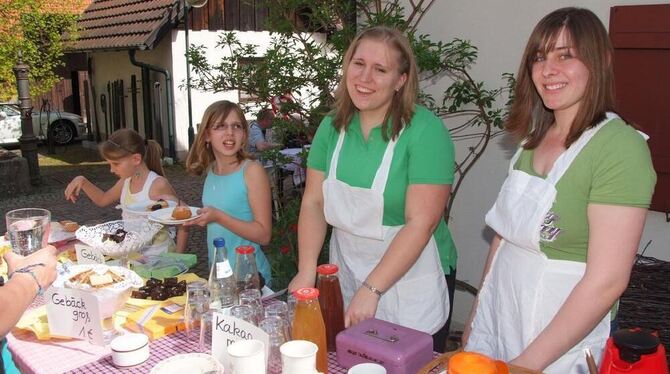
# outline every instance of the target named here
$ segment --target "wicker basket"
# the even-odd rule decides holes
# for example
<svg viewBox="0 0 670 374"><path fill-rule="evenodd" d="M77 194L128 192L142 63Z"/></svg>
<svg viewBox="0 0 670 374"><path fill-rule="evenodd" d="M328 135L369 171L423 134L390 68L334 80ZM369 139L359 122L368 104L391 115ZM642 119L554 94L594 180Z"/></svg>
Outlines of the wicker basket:
<svg viewBox="0 0 670 374"><path fill-rule="evenodd" d="M617 317L619 328L630 328L639 327L658 331L661 342L666 348L670 348L670 286L670 262L660 260L652 257L639 256L632 271L628 287L620 299ZM670 351L666 350L666 357L670 362Z"/></svg>

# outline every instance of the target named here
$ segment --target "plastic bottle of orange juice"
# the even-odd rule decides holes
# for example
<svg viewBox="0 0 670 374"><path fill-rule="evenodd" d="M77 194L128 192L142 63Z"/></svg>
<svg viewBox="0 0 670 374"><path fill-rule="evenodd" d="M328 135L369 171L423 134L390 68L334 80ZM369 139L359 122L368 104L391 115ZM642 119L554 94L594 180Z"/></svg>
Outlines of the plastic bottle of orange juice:
<svg viewBox="0 0 670 374"><path fill-rule="evenodd" d="M318 371L327 374L328 372L328 356L325 326L318 300L319 292L317 288L301 288L294 292L297 301L292 329L292 339L301 340L307 340L315 343L318 347L316 365Z"/></svg>

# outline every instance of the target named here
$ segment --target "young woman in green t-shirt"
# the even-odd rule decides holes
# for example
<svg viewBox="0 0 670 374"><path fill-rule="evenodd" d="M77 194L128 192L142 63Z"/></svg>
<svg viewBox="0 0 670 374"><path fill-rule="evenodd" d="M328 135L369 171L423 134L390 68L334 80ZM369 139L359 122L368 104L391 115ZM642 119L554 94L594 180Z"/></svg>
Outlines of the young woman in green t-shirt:
<svg viewBox="0 0 670 374"><path fill-rule="evenodd" d="M539 22L529 38L518 72L514 101L506 127L521 140L521 147L510 164L510 172L493 207L486 216L486 222L497 234L492 241L484 272L484 280L463 338L466 350L478 351L523 367L549 373L563 374L588 372L582 350L590 348L598 362L610 332L612 306L626 288L656 179L644 138L614 115L613 52L606 30L596 15L587 9L563 8L550 13ZM585 223L580 228L569 225L580 220Z"/></svg>
<svg viewBox="0 0 670 374"><path fill-rule="evenodd" d="M435 350L443 350L450 305L445 274L454 275L441 264L455 264L455 250L441 215L448 199L453 178L453 146L443 123L424 108L416 105L418 82L417 68L409 42L399 31L384 27L375 27L361 31L352 42L343 60L343 76L336 93L336 103L332 114L323 121L314 139L308 161L306 189L302 201L299 224L299 271L289 286L290 291L314 285L318 255L323 244L328 224L333 227L330 245L330 261L340 266L339 276L345 303L345 325L350 326L374 317L433 334Z"/></svg>

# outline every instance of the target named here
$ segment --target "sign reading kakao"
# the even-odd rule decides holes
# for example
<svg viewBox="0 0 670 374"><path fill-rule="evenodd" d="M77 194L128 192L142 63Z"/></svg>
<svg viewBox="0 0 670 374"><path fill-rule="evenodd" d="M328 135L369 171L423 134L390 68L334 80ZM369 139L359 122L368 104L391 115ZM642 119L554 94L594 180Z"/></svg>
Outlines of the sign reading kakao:
<svg viewBox="0 0 670 374"><path fill-rule="evenodd" d="M73 289L50 287L45 296L47 315L50 335L68 337L85 340L94 345L104 345L100 315L96 296L89 292Z"/></svg>

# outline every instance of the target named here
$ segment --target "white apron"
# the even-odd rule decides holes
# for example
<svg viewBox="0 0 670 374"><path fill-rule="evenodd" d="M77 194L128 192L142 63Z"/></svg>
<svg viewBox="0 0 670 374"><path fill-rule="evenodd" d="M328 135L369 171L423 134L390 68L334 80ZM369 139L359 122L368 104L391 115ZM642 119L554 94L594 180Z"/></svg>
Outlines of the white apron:
<svg viewBox="0 0 670 374"><path fill-rule="evenodd" d="M478 307L472 323L472 329L465 350L479 352L507 362L517 357L538 336L554 317L585 272L586 263L549 259L540 250L540 228L556 197L556 184L583 148L601 127L618 116L608 112L607 118L596 126L585 131L578 140L557 158L545 180L512 168L523 149L518 150L511 161L508 175L494 205L486 216L486 223L503 238L480 290ZM608 313L587 336L560 358L545 369L546 374L587 374L588 370L583 350L590 347L596 362L600 361L610 330L610 313Z"/></svg>
<svg viewBox="0 0 670 374"><path fill-rule="evenodd" d="M394 238L403 226L382 226L384 203L383 196L397 139L389 141L380 166L376 174L370 189L351 186L336 179L337 166L345 132L341 130L331 161L328 176L323 183L324 211L326 220L333 228L330 244L330 262L339 265L339 278L346 308L362 283L379 262ZM413 266L380 298L375 317L387 321L432 334L438 331L447 320L449 307L446 281L440 261L436 243L432 235L430 240Z"/></svg>

